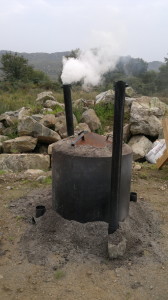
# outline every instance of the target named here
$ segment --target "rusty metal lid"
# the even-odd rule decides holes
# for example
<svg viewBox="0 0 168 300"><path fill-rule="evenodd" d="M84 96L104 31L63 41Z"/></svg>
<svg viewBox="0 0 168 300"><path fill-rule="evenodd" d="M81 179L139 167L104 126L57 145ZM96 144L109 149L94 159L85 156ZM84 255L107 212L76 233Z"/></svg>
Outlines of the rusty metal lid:
<svg viewBox="0 0 168 300"><path fill-rule="evenodd" d="M76 139L74 139L71 143L72 146L84 146L88 145L99 148L104 148L107 144L111 144L111 141L107 138L109 137L102 136L98 134L90 132L81 132Z"/></svg>
<svg viewBox="0 0 168 300"><path fill-rule="evenodd" d="M52 148L52 153L61 153L61 155L66 155L74 157L92 157L96 158L101 157L107 158L112 156L112 137L111 139L106 137L107 136L101 136L97 134L93 133L88 133L86 134L85 135L85 139L83 140L80 138L76 143L76 141L79 137L79 135L75 137L76 136L72 136L61 140L55 143L55 144ZM123 144L122 151L122 155L129 155L132 153L132 149L127 144Z"/></svg>

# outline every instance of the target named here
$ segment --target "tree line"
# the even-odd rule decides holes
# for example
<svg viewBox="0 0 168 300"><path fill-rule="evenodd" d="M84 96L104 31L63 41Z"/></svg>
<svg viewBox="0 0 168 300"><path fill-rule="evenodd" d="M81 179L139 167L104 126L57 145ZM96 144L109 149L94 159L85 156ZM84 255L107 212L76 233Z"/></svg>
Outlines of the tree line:
<svg viewBox="0 0 168 300"><path fill-rule="evenodd" d="M7 52L1 56L1 65L0 69L2 74L0 84L0 88L4 90L8 90L22 88L26 89L26 87L29 87L33 85L40 87L44 87L46 89L54 88L55 86L48 76L48 75L43 72L39 70L35 70L33 66L29 65L28 60L21 55L19 55L16 53Z"/></svg>
<svg viewBox="0 0 168 300"><path fill-rule="evenodd" d="M101 88L104 90L108 89L112 87L113 82L120 80L126 81L130 86L134 88L136 92L145 95L151 95L159 93L164 96L168 96L168 58L165 58L165 62L160 68L158 72L154 71L148 71L148 63L140 58L133 58L129 56L127 57L121 57L118 62L114 71L109 70L104 76L102 82ZM55 82L51 81L49 77L43 72L39 70L35 70L33 66L29 65L28 60L21 56L16 53L7 52L1 56L1 69L3 76L1 83L1 87L5 87L5 83L9 83L11 87L14 86L18 87L31 83L40 87L57 89L61 82ZM78 49L72 50L68 57L77 57Z"/></svg>
<svg viewBox="0 0 168 300"><path fill-rule="evenodd" d="M110 85L112 81L124 80L140 94L147 95L160 94L164 96L168 96L168 58L166 58L164 63L159 69L159 71L148 70L148 63L142 59L138 58L133 58L129 57L129 59L126 58L120 59L116 66L115 70L107 72L104 76L104 82L106 90Z"/></svg>

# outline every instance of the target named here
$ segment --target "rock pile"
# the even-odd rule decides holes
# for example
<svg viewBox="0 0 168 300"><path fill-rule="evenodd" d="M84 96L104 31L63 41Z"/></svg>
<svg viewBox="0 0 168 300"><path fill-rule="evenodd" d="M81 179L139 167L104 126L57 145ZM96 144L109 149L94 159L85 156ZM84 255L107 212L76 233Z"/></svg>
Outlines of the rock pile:
<svg viewBox="0 0 168 300"><path fill-rule="evenodd" d="M51 91L46 92L43 92L37 95L36 104L41 107L41 112L38 114L33 114L30 108L23 107L19 110L6 112L0 115L0 169L5 170L20 171L30 169L46 169L50 168L50 157L52 146L52 144L67 136L66 121L64 110L64 104L56 101ZM81 123L78 124L76 117L73 115L74 126L76 132L84 130L89 131L93 131L101 127L101 123L93 109L89 109L84 112L81 119ZM93 100L84 102L79 99L77 102L81 105L81 102L87 106L95 104ZM59 107L61 112L54 113L54 110Z"/></svg>
<svg viewBox="0 0 168 300"><path fill-rule="evenodd" d="M132 136L128 144L132 147L134 156L135 159L139 159L144 158L145 155L151 150L153 146L153 142L161 135L162 131L162 118L167 114L168 110L168 106L164 103L160 101L157 97L141 97L135 99L132 103L130 110L130 132Z"/></svg>
<svg viewBox="0 0 168 300"><path fill-rule="evenodd" d="M6 112L0 115L0 169L7 170L17 171L29 169L48 169L50 166L50 157L52 150L52 144L67 136L66 121L64 110L64 104L58 102L50 91L37 94L36 104L42 108L39 114L33 114L30 108L23 107L19 110ZM161 133L162 129L162 119L168 111L168 106L155 97L135 97L135 93L130 87L125 90L127 95L126 100L125 111L130 114L130 122L124 126L124 141L130 145L133 151L134 160L142 159L148 153L152 147L153 143ZM90 131L95 131L101 128L101 123L93 107L98 104L105 105L108 103L114 103L114 90L109 90L96 96L95 100L78 99L73 104L74 109L82 108L83 112L79 124L73 115L75 131L79 132L83 130ZM60 112L54 114L54 110L59 107Z"/></svg>
<svg viewBox="0 0 168 300"><path fill-rule="evenodd" d="M136 95L133 89L129 87L126 88L125 108L125 112L130 115L129 124L124 125L123 136L124 142L127 142L133 150L133 156L134 160L139 160L144 159L146 154L153 148L153 143L156 139L161 137L162 131L162 118L167 115L168 111L168 105L162 102L156 97L149 97L145 96L139 97L135 97ZM114 103L114 90L109 90L100 94L96 96L95 105L100 103L104 105L108 103Z"/></svg>

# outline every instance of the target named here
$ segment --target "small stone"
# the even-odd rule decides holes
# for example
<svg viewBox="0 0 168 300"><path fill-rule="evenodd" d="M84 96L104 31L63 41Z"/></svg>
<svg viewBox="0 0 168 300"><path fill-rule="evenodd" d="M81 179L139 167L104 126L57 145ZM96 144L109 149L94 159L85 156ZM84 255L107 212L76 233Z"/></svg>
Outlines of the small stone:
<svg viewBox="0 0 168 300"><path fill-rule="evenodd" d="M35 180L41 183L44 182L47 177L48 176L44 176L42 175L40 176Z"/></svg>
<svg viewBox="0 0 168 300"><path fill-rule="evenodd" d="M132 289L136 289L143 286L142 285L140 282L135 281L131 286Z"/></svg>
<svg viewBox="0 0 168 300"><path fill-rule="evenodd" d="M22 293L24 291L23 288L18 288L17 291L18 293Z"/></svg>
<svg viewBox="0 0 168 300"><path fill-rule="evenodd" d="M0 279L3 279L4 278L3 275L0 275Z"/></svg>
<svg viewBox="0 0 168 300"><path fill-rule="evenodd" d="M138 171L142 169L141 165L139 164L135 164L133 169L136 171Z"/></svg>
<svg viewBox="0 0 168 300"><path fill-rule="evenodd" d="M40 169L29 169L27 170L23 173L30 175L39 175L44 173L44 171Z"/></svg>
<svg viewBox="0 0 168 300"><path fill-rule="evenodd" d="M129 272L130 277L131 276L134 276L134 273L133 272Z"/></svg>
<svg viewBox="0 0 168 300"><path fill-rule="evenodd" d="M123 256L126 250L126 240L122 234L121 235L120 229L119 229L114 232L114 233L109 235L108 238L108 254L110 259L113 259L118 257Z"/></svg>
<svg viewBox="0 0 168 300"><path fill-rule="evenodd" d="M167 184L165 184L159 188L162 192L163 191L166 190L167 186Z"/></svg>
<svg viewBox="0 0 168 300"><path fill-rule="evenodd" d="M150 286L150 290L154 289L153 288L153 286Z"/></svg>
<svg viewBox="0 0 168 300"><path fill-rule="evenodd" d="M6 188L7 190L11 190L13 188L11 186L7 186Z"/></svg>
<svg viewBox="0 0 168 300"><path fill-rule="evenodd" d="M89 276L93 275L92 274L92 272L91 271L87 271L86 275L87 274Z"/></svg>

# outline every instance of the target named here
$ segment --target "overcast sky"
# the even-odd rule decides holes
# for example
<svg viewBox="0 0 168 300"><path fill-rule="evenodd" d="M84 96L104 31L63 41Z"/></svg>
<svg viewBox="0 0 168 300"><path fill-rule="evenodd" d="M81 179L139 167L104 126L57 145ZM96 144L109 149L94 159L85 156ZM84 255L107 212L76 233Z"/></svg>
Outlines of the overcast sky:
<svg viewBox="0 0 168 300"><path fill-rule="evenodd" d="M72 0L0 0L0 50L10 50L20 52L46 52L50 53L54 52L71 50L76 48L85 49L100 46L105 43L110 48L113 53L125 56L129 55L142 58L147 61L158 60L163 61L168 52L168 0Z"/></svg>

